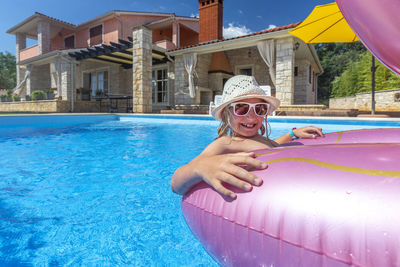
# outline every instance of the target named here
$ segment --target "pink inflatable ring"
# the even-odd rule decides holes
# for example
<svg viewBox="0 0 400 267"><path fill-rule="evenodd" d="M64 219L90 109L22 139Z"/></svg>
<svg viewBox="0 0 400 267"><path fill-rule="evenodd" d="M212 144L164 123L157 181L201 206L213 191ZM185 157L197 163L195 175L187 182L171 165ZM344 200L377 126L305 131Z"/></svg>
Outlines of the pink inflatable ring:
<svg viewBox="0 0 400 267"><path fill-rule="evenodd" d="M285 146L304 145L329 144L337 144L360 143L400 143L400 128L381 128L379 129L363 129L346 131L342 131L325 134L324 138L320 137L316 137L315 139L298 139L283 145Z"/></svg>
<svg viewBox="0 0 400 267"><path fill-rule="evenodd" d="M268 163L269 167L265 170L253 170L255 174L263 179L262 186L253 188L252 192L246 192L230 187L237 195L237 199L232 201L224 198L205 183L199 183L183 196L181 206L187 224L208 253L221 265L230 266L367 266L375 267L400 266L400 143L371 144L342 144L306 145L263 150L257 151L259 159Z"/></svg>

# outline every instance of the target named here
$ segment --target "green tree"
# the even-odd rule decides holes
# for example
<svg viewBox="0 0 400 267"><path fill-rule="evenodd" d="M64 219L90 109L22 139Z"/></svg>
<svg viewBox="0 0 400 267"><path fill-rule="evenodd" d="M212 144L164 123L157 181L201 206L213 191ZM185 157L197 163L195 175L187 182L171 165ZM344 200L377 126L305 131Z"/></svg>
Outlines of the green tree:
<svg viewBox="0 0 400 267"><path fill-rule="evenodd" d="M319 76L318 81L318 98L319 102L323 102L329 99L330 95L331 95L333 83L336 77L339 77L346 69L349 62L353 62L357 60L362 52L366 51L365 47L363 46L361 42L356 42L354 43L326 43L316 44L315 47L317 53L320 59L321 64L324 70L323 74Z"/></svg>
<svg viewBox="0 0 400 267"><path fill-rule="evenodd" d="M16 86L16 67L15 56L8 52L2 53L4 52L0 52L0 88L4 88L8 89L13 88Z"/></svg>
<svg viewBox="0 0 400 267"><path fill-rule="evenodd" d="M336 77L332 84L332 88L331 97L338 97L355 95L356 93L367 92L371 92L372 86L371 66L372 56L367 50L366 52L362 53L356 61L349 62L346 69L341 76ZM376 70L375 75L375 91L398 88L400 87L400 76L394 73L378 61L375 61Z"/></svg>

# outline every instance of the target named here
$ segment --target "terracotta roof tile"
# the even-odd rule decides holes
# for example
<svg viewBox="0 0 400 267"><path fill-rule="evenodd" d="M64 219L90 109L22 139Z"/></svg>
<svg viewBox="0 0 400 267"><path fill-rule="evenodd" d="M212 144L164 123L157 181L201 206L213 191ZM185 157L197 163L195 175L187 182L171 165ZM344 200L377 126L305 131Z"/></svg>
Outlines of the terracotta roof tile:
<svg viewBox="0 0 400 267"><path fill-rule="evenodd" d="M54 21L62 23L67 24L73 27L75 27L77 26L71 23L60 20L49 16L38 12L35 12L35 14L36 14L43 17L50 19Z"/></svg>
<svg viewBox="0 0 400 267"><path fill-rule="evenodd" d="M300 24L302 22L297 22L291 24L273 28L271 29L264 30L246 35L224 39L218 40L209 41L197 44L187 46L179 48L168 50L168 52L169 52L186 49L186 48L190 48L200 46L226 41L244 38L252 36L264 34L266 33L279 31L289 29L294 28Z"/></svg>

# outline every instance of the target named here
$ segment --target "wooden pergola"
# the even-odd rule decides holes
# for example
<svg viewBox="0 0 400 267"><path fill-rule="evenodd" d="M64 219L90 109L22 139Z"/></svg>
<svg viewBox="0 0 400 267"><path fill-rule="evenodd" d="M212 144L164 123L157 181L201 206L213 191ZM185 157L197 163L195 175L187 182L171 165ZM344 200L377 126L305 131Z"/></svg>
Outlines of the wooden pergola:
<svg viewBox="0 0 400 267"><path fill-rule="evenodd" d="M133 50L133 41L132 37L128 37L128 40L118 39L118 43L110 42L110 45L101 44L101 45L83 49L78 52L73 52L69 53L69 55L79 61L81 60L90 59L98 60L104 62L120 64L124 69L128 69L132 68ZM168 60L167 56L163 52L153 49L152 50L152 65L166 63Z"/></svg>

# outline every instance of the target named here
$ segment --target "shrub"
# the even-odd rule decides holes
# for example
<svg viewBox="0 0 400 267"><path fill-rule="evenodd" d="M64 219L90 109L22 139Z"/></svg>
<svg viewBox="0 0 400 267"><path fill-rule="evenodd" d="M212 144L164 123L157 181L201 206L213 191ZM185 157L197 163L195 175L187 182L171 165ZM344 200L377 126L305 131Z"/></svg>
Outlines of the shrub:
<svg viewBox="0 0 400 267"><path fill-rule="evenodd" d="M46 95L44 91L40 90L37 90L31 93L31 99L34 100L44 100Z"/></svg>

